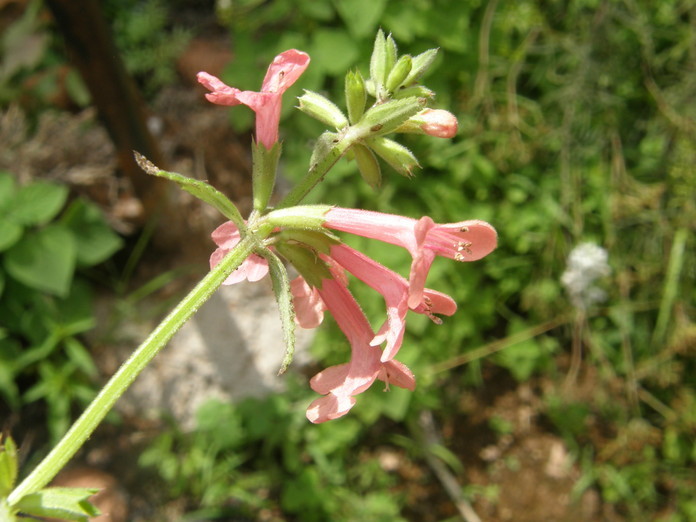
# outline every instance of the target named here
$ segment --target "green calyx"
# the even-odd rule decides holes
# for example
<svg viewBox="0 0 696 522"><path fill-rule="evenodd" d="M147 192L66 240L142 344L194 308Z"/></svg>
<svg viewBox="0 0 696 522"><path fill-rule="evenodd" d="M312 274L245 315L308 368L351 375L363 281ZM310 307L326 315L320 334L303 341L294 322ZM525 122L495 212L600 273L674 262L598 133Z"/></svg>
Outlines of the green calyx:
<svg viewBox="0 0 696 522"><path fill-rule="evenodd" d="M274 188L278 163L282 148L281 143L277 141L271 149L267 149L262 143L252 143L252 176L253 198L253 206L254 210L261 212L267 208Z"/></svg>
<svg viewBox="0 0 696 522"><path fill-rule="evenodd" d="M328 266L319 256L316 251L299 245L287 243L281 243L275 246L277 252L287 259L302 276L309 285L319 288L321 288L323 279L330 279L332 276Z"/></svg>
<svg viewBox="0 0 696 522"><path fill-rule="evenodd" d="M348 125L348 119L339 108L335 104L325 97L315 92L306 90L304 94L298 98L300 110L311 117L316 119L329 126L340 129Z"/></svg>

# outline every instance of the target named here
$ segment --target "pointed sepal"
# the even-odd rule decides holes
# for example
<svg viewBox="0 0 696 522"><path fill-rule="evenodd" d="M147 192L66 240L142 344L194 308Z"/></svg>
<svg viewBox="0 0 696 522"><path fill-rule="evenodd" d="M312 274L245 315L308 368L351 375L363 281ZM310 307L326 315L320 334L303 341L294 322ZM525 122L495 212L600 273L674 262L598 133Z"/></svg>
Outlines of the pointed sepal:
<svg viewBox="0 0 696 522"><path fill-rule="evenodd" d="M289 279L286 269L282 262L276 255L269 251L264 253L264 258L268 261L273 289L278 305L285 345L285 354L279 370L278 375L285 373L294 356L296 340L295 329L296 325L295 316Z"/></svg>
<svg viewBox="0 0 696 522"><path fill-rule="evenodd" d="M277 251L290 262L310 286L321 288L323 280L332 278L331 272L325 262L319 257L315 251L302 246L285 243L276 245Z"/></svg>

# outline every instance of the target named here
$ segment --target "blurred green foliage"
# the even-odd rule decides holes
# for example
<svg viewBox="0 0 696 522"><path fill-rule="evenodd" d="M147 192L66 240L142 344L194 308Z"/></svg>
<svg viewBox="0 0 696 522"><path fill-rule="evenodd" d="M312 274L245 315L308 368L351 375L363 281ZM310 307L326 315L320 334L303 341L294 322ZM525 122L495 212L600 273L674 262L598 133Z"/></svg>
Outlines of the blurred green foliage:
<svg viewBox="0 0 696 522"><path fill-rule="evenodd" d="M74 199L64 209L68 195L67 187L41 179L19 187L12 173L0 172L0 397L15 413L30 403L38 402L45 405L47 426L54 440L67 430L72 418L72 406L86 404L96 392L93 379L96 375L96 368L89 352L79 336L95 326L91 287L87 280L76 275L77 271L103 262L121 247L122 241L110 228L95 205L81 198Z"/></svg>
<svg viewBox="0 0 696 522"><path fill-rule="evenodd" d="M254 519L260 511L273 518L268 520L285 520L283 513L310 522L328 520L403 520L399 515L402 496L388 493L388 489L396 484L396 476L386 473L374 457L354 449L364 431L362 423L354 418L341 423L309 424L304 415L304 403L290 401L289 396L309 398L303 384L293 383L291 393L260 399L248 399L236 405L211 400L198 410L197 429L190 434L182 433L174 426L161 435L140 457L141 466L155 469L168 486L173 497L193 497L200 507L194 512L188 513L187 518L211 520L244 517Z"/></svg>
<svg viewBox="0 0 696 522"><path fill-rule="evenodd" d="M175 60L182 52L190 40L190 31L172 24L171 10L173 6L161 0L109 0L103 3L104 12L111 25L116 43L128 71L138 80L144 94L148 97L153 97L159 90L175 82L176 78Z"/></svg>

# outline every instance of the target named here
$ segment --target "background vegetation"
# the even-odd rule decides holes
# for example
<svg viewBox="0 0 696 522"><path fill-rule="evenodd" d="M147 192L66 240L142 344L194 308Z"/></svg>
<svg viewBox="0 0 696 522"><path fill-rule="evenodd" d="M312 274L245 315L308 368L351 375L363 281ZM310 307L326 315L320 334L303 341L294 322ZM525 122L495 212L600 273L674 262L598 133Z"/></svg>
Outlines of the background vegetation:
<svg viewBox="0 0 696 522"><path fill-rule="evenodd" d="M594 489L616 519L680 521L695 520L696 411L695 354L696 255L694 247L696 171L696 11L687 1L602 0L487 2L448 0L386 1L242 0L216 3L215 20L229 30L234 57L224 75L230 85L256 88L271 57L292 46L309 52L313 63L296 87L325 92L340 101L344 73L352 67L366 71L375 31L380 27L393 34L402 52L418 53L433 46L442 50L427 83L437 92L437 104L458 114L460 134L452 141L416 138L406 140L424 167L413 180L386 171L382 189L375 192L357 179L355 165L343 160L314 196L314 200L416 216L427 214L440 223L475 218L489 221L499 230L499 249L486 259L466 266L442 260L435 265L428 286L450 293L459 302L459 312L441 327L412 316L401 355L419 379L416 393L369 391L348 418L320 426L309 426L301 413L310 396L300 378L282 395L236 405L211 403L199 412L199 429L189 435L170 425L144 452L139 464L162 479L164 498L183 498L196 519L232 520L236 515L269 520L440 520L443 512L427 518L412 501L403 476L386 471L380 456L389 448L411 463L424 463L434 455L464 482L470 459L456 441L482 404L462 405L482 389L529 385L539 400L535 411L546 431L563 438L579 472L572 495ZM139 14L135 27L117 1L109 3L118 42L133 73L148 78L150 92L173 80L170 61L153 59L167 46L160 31L186 2L165 3L128 2ZM570 250L588 241L607 249L611 273L597 283L607 298L587 308L575 308L561 282ZM284 172L293 179L306 169L309 141L323 129L285 103ZM320 329L313 350L323 366L345 360L347 348L337 328ZM50 381L50 372L32 370L38 380L21 395L0 372L0 392L13 408L39 397ZM409 259L371 241L355 241L362 250L405 273ZM368 315L377 322L383 304L359 287L355 290ZM424 415L433 415L443 434L437 445L424 443ZM494 489L463 488L464 499L499 503ZM487 434L493 442L515 430L502 419L491 420ZM252 116L236 110L231 123L240 133L248 129ZM2 102L19 94L0 84ZM179 30L167 34L178 45L185 34ZM13 344L28 351L35 339ZM80 358L69 364L87 371Z"/></svg>

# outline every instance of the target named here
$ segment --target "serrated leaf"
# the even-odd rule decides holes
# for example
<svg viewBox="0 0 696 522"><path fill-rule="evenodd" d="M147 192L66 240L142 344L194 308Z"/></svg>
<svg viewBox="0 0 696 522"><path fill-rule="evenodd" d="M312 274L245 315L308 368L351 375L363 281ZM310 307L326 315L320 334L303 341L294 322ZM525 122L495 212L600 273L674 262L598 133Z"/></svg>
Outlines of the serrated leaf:
<svg viewBox="0 0 696 522"><path fill-rule="evenodd" d="M68 194L68 190L66 186L46 181L36 181L25 186L21 187L6 209L7 216L14 222L25 225L40 225L49 222L62 209Z"/></svg>
<svg viewBox="0 0 696 522"><path fill-rule="evenodd" d="M72 231L75 241L77 263L82 266L92 266L104 261L122 247L123 241L108 225L97 206L81 198L73 202L62 217L61 222Z"/></svg>
<svg viewBox="0 0 696 522"><path fill-rule="evenodd" d="M5 253L4 260L5 268L10 276L32 288L54 294L63 297L67 295L71 284L74 272L76 259L76 252L75 241L72 233L61 224L53 224L27 234Z"/></svg>
<svg viewBox="0 0 696 522"><path fill-rule="evenodd" d="M281 323L286 347L285 354L278 373L279 375L284 373L292 361L294 355L296 338L295 333L295 315L289 281L288 275L284 265L280 259L269 251L264 257L268 261L273 288L279 308Z"/></svg>
<svg viewBox="0 0 696 522"><path fill-rule="evenodd" d="M244 221L237 207L223 194L208 183L190 178L179 174L161 170L141 154L134 152L136 161L141 168L148 174L164 178L177 183L184 190L215 208L242 230L247 229Z"/></svg>
<svg viewBox="0 0 696 522"><path fill-rule="evenodd" d="M92 488L66 488L57 487L48 488L26 495L19 500L14 507L24 513L36 516L59 518L65 520L79 522L89 522L90 517L98 516L101 512L87 499L100 490Z"/></svg>

